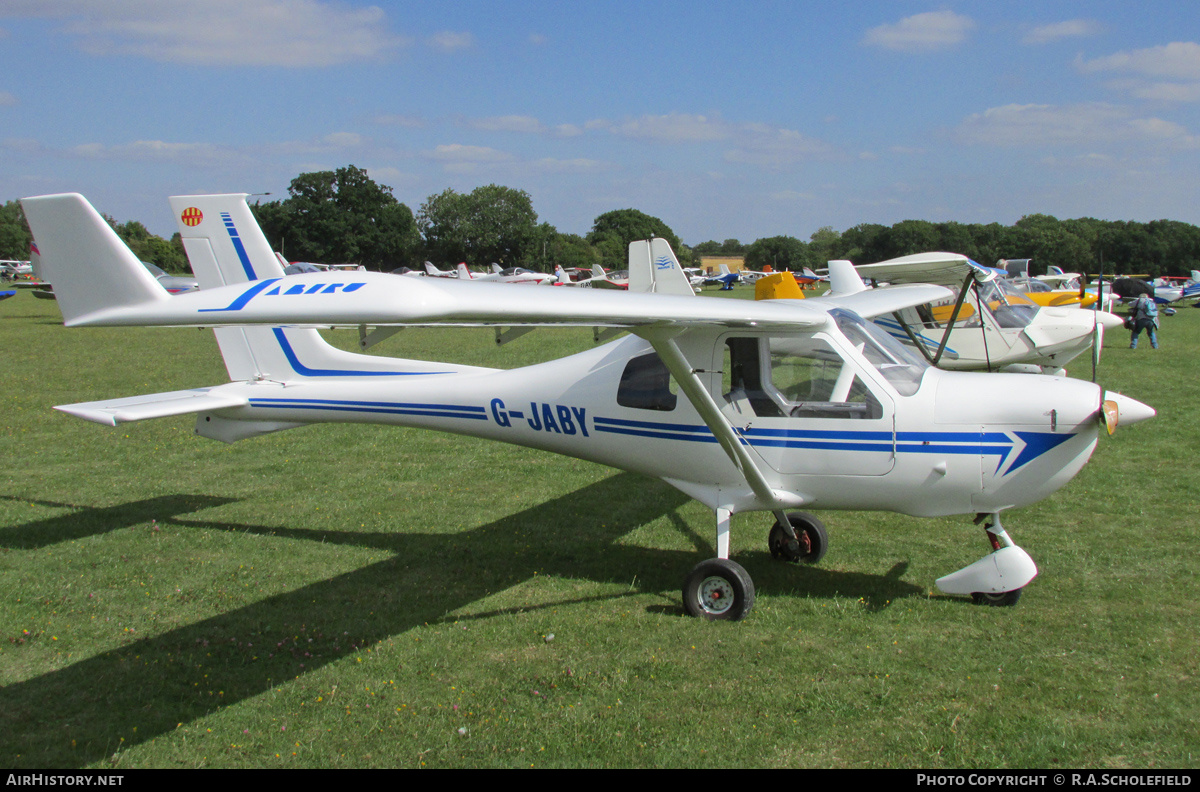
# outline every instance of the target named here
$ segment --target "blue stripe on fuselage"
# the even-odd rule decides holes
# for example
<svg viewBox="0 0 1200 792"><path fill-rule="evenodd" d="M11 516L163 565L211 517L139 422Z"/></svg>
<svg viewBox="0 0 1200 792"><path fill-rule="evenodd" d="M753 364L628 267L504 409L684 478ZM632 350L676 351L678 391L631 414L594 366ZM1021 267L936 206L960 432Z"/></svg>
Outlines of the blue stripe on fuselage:
<svg viewBox="0 0 1200 792"><path fill-rule="evenodd" d="M354 412L456 418L475 420L487 420L486 410L482 407L469 405L429 404L402 402L363 401L328 399L250 398L250 406L257 407L283 409L298 409L343 412Z"/></svg>

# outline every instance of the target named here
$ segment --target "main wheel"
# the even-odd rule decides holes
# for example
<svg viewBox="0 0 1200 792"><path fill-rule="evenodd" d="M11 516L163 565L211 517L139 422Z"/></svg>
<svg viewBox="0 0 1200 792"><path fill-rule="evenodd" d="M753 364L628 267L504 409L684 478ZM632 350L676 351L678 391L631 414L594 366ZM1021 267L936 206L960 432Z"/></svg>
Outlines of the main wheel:
<svg viewBox="0 0 1200 792"><path fill-rule="evenodd" d="M1011 591L994 593L976 592L971 593L972 600L977 604L985 605L993 607L1010 607L1016 605L1024 588L1019 588Z"/></svg>
<svg viewBox="0 0 1200 792"><path fill-rule="evenodd" d="M714 558L704 561L697 565L688 576L683 587L683 602L687 614L711 620L742 620L753 607L755 596L753 582L745 569L735 562L725 559Z"/></svg>
<svg viewBox="0 0 1200 792"><path fill-rule="evenodd" d="M783 526L777 520L771 529L768 538L768 546L772 556L792 563L802 563L815 564L823 558L828 548L828 535L824 524L812 514L805 512L795 512L786 514L796 535L796 540L789 537Z"/></svg>

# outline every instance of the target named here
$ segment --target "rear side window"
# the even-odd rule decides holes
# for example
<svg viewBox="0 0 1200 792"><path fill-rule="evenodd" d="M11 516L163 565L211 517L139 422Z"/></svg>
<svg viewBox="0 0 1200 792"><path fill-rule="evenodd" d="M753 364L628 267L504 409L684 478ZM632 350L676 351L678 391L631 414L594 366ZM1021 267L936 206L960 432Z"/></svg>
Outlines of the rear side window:
<svg viewBox="0 0 1200 792"><path fill-rule="evenodd" d="M677 402L677 388L673 388L673 384L669 371L656 353L652 352L629 360L622 374L617 395L617 402L620 406L637 409L665 411L675 410Z"/></svg>

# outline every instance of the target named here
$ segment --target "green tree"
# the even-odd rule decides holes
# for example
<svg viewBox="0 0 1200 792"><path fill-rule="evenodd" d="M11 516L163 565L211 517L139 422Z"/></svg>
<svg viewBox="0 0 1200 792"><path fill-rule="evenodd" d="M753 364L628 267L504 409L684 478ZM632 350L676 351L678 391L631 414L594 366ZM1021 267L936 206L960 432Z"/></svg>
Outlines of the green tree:
<svg viewBox="0 0 1200 792"><path fill-rule="evenodd" d="M624 269L627 265L629 243L654 237L666 239L684 266L691 260L690 252L664 221L635 209L622 209L604 213L595 219L592 230L587 236L587 240L600 254L603 266L612 269Z"/></svg>
<svg viewBox="0 0 1200 792"><path fill-rule="evenodd" d="M888 258L887 234L889 230L883 225L864 223L848 229L842 233L838 244L835 248L838 258L848 259L858 264L881 262Z"/></svg>
<svg viewBox="0 0 1200 792"><path fill-rule="evenodd" d="M1092 259L1092 248L1055 217L1042 214L1024 215L1014 226L1011 241L1017 248L1017 252L1011 253L1005 258L1029 258L1037 262L1037 269L1053 266L1059 267L1066 271L1082 271L1088 267Z"/></svg>
<svg viewBox="0 0 1200 792"><path fill-rule="evenodd" d="M840 257L836 252L840 246L842 236L830 226L823 226L810 235L810 241L807 246L804 266L814 269L826 266L828 261Z"/></svg>
<svg viewBox="0 0 1200 792"><path fill-rule="evenodd" d="M21 207L18 201L9 201L0 208L0 258L11 260L27 260L29 256L29 248L32 238Z"/></svg>
<svg viewBox="0 0 1200 792"><path fill-rule="evenodd" d="M152 263L169 273L191 273L191 268L178 233L169 241L149 232L141 222L133 220L118 225L111 218L105 217L118 235L140 260Z"/></svg>
<svg viewBox="0 0 1200 792"><path fill-rule="evenodd" d="M803 241L790 236L777 236L757 240L748 247L745 256L745 265L749 269L762 271L768 266L775 271L791 270L796 271L805 266L811 266L807 256L809 250Z"/></svg>
<svg viewBox="0 0 1200 792"><path fill-rule="evenodd" d="M411 210L395 198L390 187L375 183L363 169L351 165L337 170L299 174L290 184L288 200L256 204L252 208L269 241L290 260L305 260L320 263L357 263L373 269L390 269L414 262L419 238Z"/></svg>
<svg viewBox="0 0 1200 792"><path fill-rule="evenodd" d="M557 264L567 269L578 268L590 269L592 265L599 262L599 255L583 237L575 234L563 234L548 223L542 223L536 228L528 256L522 266L542 272L552 272Z"/></svg>
<svg viewBox="0 0 1200 792"><path fill-rule="evenodd" d="M417 213L417 223L423 236L426 255L440 266L462 262L476 267L496 263L504 267L515 266L527 260L536 263L532 255L539 240L537 218L529 195L524 191L492 184L477 188L467 195L449 189L429 197Z"/></svg>
<svg viewBox="0 0 1200 792"><path fill-rule="evenodd" d="M892 226L887 236L889 250L885 259L938 250L940 241L938 230L933 223L922 220L904 220Z"/></svg>

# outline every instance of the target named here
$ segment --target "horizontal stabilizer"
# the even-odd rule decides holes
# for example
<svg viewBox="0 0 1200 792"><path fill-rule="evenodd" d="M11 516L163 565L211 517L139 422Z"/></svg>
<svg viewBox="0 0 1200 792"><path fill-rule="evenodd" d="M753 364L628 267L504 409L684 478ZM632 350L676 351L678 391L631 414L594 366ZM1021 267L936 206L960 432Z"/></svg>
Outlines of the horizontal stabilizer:
<svg viewBox="0 0 1200 792"><path fill-rule="evenodd" d="M216 392L210 388L199 388L101 401L56 406L55 409L104 425L115 426L120 423L236 407L246 405L247 401L244 397Z"/></svg>

